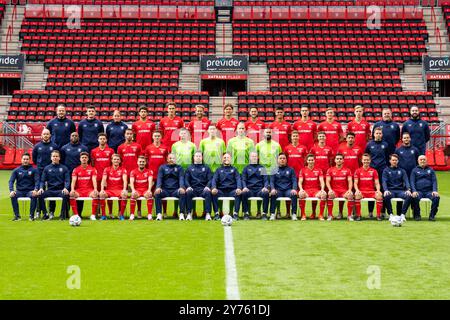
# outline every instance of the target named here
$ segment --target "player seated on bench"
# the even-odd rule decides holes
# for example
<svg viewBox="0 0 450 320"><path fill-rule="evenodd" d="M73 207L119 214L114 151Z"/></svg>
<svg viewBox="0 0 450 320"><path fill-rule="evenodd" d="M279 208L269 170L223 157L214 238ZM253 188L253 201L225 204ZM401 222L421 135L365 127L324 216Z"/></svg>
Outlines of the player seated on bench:
<svg viewBox="0 0 450 320"><path fill-rule="evenodd" d="M9 188L11 201L14 213L13 221L17 221L21 220L20 212L19 211L18 198L26 197L30 198L30 210L29 217L30 221L34 221L34 213L36 209L39 184L39 175L38 170L30 165L30 154L24 153L21 158L21 166L13 170L9 182ZM16 188L14 189L14 182Z"/></svg>
<svg viewBox="0 0 450 320"><path fill-rule="evenodd" d="M370 154L366 153L362 155L362 162L363 166L355 171L354 176L355 202L356 219L360 221L361 215L361 199L375 199L376 203L376 208L377 220L380 221L382 220L381 215L381 210L383 202L383 199L377 170L371 167L370 168L371 158Z"/></svg>
<svg viewBox="0 0 450 320"><path fill-rule="evenodd" d="M420 209L419 203L421 199L431 199L431 210L429 214L429 220L434 221L439 207L440 197L438 191L437 181L435 171L427 165L427 159L425 155L421 155L418 159L419 165L413 170L411 174L410 181L412 192L412 198L414 218L416 221L421 220Z"/></svg>
<svg viewBox="0 0 450 320"><path fill-rule="evenodd" d="M99 194L97 188L97 170L88 164L89 158L89 154L86 152L80 152L80 159L81 165L75 168L72 174L72 178L70 196L70 204L74 215L78 215L82 213L78 211L77 202L77 198L81 197L84 198L92 198L92 210L90 218L92 220L96 220L95 216L97 211L99 202L98 197Z"/></svg>
<svg viewBox="0 0 450 320"><path fill-rule="evenodd" d="M54 218L54 212L50 212L48 216L45 202L45 198L52 197L57 197L62 198L62 204L61 208L60 219L63 220L68 216L67 207L70 184L70 176L69 171L66 166L60 164L60 153L57 149L51 152L51 159L52 163L44 168L41 178L39 194L41 196L44 214L43 220L49 220Z"/></svg>

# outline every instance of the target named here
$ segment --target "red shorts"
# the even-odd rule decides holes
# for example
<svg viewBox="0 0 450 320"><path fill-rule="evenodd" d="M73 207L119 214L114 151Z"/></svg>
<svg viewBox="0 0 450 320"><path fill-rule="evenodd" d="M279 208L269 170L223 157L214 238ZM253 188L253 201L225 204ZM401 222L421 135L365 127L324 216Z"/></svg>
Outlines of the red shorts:
<svg viewBox="0 0 450 320"><path fill-rule="evenodd" d="M345 193L346 195L347 190L345 190L333 189L334 193L336 198L344 198Z"/></svg>
<svg viewBox="0 0 450 320"><path fill-rule="evenodd" d="M144 197L144 195L147 191L147 189L135 189L135 190L139 195L139 197Z"/></svg>
<svg viewBox="0 0 450 320"><path fill-rule="evenodd" d="M319 189L307 189L303 190L307 193L307 197L316 197L317 193L321 192L320 191Z"/></svg>
<svg viewBox="0 0 450 320"><path fill-rule="evenodd" d="M374 191L362 191L360 190L362 194L363 198L374 198L375 200L376 196L376 192Z"/></svg>
<svg viewBox="0 0 450 320"><path fill-rule="evenodd" d="M79 197L90 197L90 195L93 191L93 189L88 190L82 189L76 189L78 190L74 190L79 194Z"/></svg>
<svg viewBox="0 0 450 320"><path fill-rule="evenodd" d="M108 198L115 197L119 197L120 199L122 191L123 190L105 190L106 193Z"/></svg>

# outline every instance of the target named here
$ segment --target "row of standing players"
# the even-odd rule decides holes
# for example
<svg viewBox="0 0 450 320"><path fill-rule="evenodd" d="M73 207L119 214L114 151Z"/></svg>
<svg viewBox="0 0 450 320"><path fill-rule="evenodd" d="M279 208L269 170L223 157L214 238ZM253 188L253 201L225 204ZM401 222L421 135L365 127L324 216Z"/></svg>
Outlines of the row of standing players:
<svg viewBox="0 0 450 320"><path fill-rule="evenodd" d="M196 144L190 142L189 131L192 132L194 140L203 154L206 162L214 172L221 164L221 156L226 151L230 152L233 164L241 172L249 162L249 153L253 150L257 151L262 164L271 172L276 166L276 155L284 151L297 176L302 168L305 156L309 152L315 155L316 165L325 172L330 165L334 154L338 151L344 155L345 165L353 171L359 167L362 151L361 145L366 144L370 134L370 126L362 117L364 110L359 105L355 109L355 119L347 126L347 145L339 147L343 129L338 122L334 121L334 111L331 109L326 112L327 120L318 126L308 118L309 110L307 106L301 107L302 119L291 125L283 120L283 109L276 109L276 120L268 128L273 129L274 137L271 130L264 130L264 123L257 119L258 112L256 108L250 109L251 119L245 123L240 124L232 117L233 107L227 104L224 109L224 118L218 122L217 126L225 139L218 138L216 129L203 115L203 106L196 107L196 119L190 122L187 130L178 130L184 126L181 119L175 116L176 106L171 102L167 106L168 116L160 120L159 131L155 131L155 124L147 119L148 109L142 105L139 110L140 119L132 125L131 131L125 123L120 121L120 112L114 112L114 121L106 127L106 135L101 134L104 126L95 118L95 109L91 105L87 109L87 118L79 123L77 134L74 124L66 118L64 106L57 106L57 118L48 123L48 131L44 130L43 139L33 150L33 159L41 173L50 158L48 153L55 149L61 148L62 162L72 171L79 163L79 152L91 150L92 163L101 173L109 164L113 150L106 145L107 137L110 146L114 147L122 157L124 167L130 172L137 166L136 158L141 154L146 155L151 170L156 173L159 166L165 162L168 151L172 149L180 163L186 168L191 163ZM380 176L388 161L388 157L398 140L400 128L391 118L393 113L387 108L383 112L383 120L374 125L374 139L368 143L364 150L372 156L371 166L377 170ZM400 166L404 165L408 175L417 161L418 154L424 153L426 142L429 138L429 129L427 124L419 118L418 107L412 106L410 123L406 122L403 126L403 145L396 151L400 158ZM411 135L422 152L411 146ZM63 145L69 133L71 142L61 147L56 144ZM263 131L265 139L254 145ZM202 138L206 130L209 136L199 142L196 137ZM95 145L90 137L95 135L99 147ZM169 145L174 144L171 148L165 146L163 142L168 140ZM118 146L116 142L124 138L125 142ZM318 138L318 143L314 146L314 137ZM236 135L226 143L227 137ZM151 136L154 144L148 144ZM290 134L291 141L285 137ZM377 131L378 126L383 130Z"/></svg>

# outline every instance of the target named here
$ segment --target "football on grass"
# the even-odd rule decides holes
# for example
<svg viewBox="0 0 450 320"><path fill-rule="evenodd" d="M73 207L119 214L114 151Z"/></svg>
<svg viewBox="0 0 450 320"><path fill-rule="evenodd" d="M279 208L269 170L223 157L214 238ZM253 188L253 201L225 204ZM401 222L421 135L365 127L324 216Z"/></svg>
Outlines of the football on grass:
<svg viewBox="0 0 450 320"><path fill-rule="evenodd" d="M225 215L221 218L221 222L223 226L231 226L233 221L232 217L230 216L232 215L227 214Z"/></svg>
<svg viewBox="0 0 450 320"><path fill-rule="evenodd" d="M80 226L81 222L82 221L80 216L76 215L74 215L70 217L69 222L70 225L75 227L76 226Z"/></svg>

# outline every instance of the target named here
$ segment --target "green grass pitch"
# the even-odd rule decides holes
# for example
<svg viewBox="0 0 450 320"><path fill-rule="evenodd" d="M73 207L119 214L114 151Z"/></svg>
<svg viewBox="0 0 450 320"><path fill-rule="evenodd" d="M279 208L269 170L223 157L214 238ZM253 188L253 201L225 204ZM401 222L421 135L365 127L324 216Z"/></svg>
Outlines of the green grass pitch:
<svg viewBox="0 0 450 320"><path fill-rule="evenodd" d="M166 220L162 222L141 220L137 221L84 221L79 228L70 227L67 221L27 221L27 214L22 214L24 221L12 222L12 211L8 195L7 181L10 171L0 171L0 260L3 266L0 275L0 299L226 299L226 283L224 229L219 222ZM450 299L450 173L437 173L442 203L435 223L425 220L420 222L408 221L402 228L394 228L386 221L381 222L365 220L360 222L328 221L237 221L232 227L240 299Z"/></svg>

